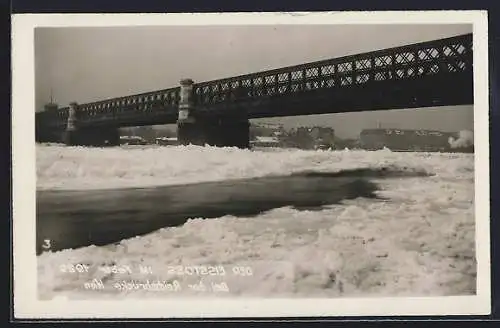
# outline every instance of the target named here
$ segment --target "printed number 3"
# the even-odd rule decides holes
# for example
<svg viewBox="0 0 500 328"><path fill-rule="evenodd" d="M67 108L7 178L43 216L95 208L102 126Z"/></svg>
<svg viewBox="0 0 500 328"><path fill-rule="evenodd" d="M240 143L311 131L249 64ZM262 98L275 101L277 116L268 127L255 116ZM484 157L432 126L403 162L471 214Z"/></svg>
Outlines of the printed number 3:
<svg viewBox="0 0 500 328"><path fill-rule="evenodd" d="M45 243L41 246L45 249L50 249L51 247L51 240L49 239L45 239L44 242Z"/></svg>

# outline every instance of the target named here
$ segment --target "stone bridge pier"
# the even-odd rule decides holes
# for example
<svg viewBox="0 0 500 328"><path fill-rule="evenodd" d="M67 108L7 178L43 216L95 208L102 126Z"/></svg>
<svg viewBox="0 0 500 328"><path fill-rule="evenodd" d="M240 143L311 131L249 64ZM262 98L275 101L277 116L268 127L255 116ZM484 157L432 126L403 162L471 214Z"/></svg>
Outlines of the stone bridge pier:
<svg viewBox="0 0 500 328"><path fill-rule="evenodd" d="M72 101L69 106L68 116L66 130L64 136L64 141L66 145L73 146L95 146L99 147L120 145L120 137L118 128L113 126L80 126L78 122L78 104Z"/></svg>
<svg viewBox="0 0 500 328"><path fill-rule="evenodd" d="M178 130L178 139L181 144L186 145L190 144L203 146L207 144L212 146L225 147L249 148L249 121L247 117L243 116L208 116L196 111L193 99L193 80L189 79L180 80L180 94L178 118L177 124Z"/></svg>

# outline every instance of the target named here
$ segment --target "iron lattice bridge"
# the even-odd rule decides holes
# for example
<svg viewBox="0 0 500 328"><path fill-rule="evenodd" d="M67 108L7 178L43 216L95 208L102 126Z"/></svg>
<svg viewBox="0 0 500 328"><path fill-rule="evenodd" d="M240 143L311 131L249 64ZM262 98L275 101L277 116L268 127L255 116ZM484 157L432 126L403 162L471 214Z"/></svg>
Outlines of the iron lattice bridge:
<svg viewBox="0 0 500 328"><path fill-rule="evenodd" d="M251 118L375 110L469 104L473 104L473 62L472 33L455 37L315 62L245 75L194 84L193 89L193 103L197 116L234 116ZM99 125L132 126L175 123L177 119L180 87L78 105L77 118L79 125ZM37 123L43 126L62 127L67 123L68 107L37 113Z"/></svg>

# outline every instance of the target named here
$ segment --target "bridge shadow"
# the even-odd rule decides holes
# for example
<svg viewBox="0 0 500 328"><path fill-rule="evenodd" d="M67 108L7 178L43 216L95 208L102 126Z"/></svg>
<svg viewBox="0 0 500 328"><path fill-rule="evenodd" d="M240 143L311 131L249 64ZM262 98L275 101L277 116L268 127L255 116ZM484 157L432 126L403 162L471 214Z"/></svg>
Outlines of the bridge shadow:
<svg viewBox="0 0 500 328"><path fill-rule="evenodd" d="M189 218L203 217L208 219L229 215L240 217L252 217L273 209L288 206L301 210L320 210L326 205L337 204L344 200L359 198L376 198L377 185L369 180L375 178L387 178L419 176L426 176L426 173L399 171L383 168L378 170L370 169L345 170L338 172L303 172L285 176L270 176L257 178L159 187L106 190L68 191L37 191L37 254L41 254L44 241L49 238L52 251L93 245L105 245L135 236L145 234L164 227L182 226Z"/></svg>

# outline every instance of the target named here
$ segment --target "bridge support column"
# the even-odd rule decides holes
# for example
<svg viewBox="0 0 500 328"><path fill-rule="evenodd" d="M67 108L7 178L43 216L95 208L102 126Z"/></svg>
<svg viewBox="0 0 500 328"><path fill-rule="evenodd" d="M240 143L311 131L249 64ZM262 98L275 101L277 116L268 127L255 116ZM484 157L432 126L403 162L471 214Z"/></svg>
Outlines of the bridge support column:
<svg viewBox="0 0 500 328"><path fill-rule="evenodd" d="M66 129L64 133L64 143L69 146L77 145L78 143L77 133L76 118L77 108L78 106L76 102L72 102L69 104L68 115L67 124Z"/></svg>
<svg viewBox="0 0 500 328"><path fill-rule="evenodd" d="M193 81L189 79L181 80L178 122L177 120L178 130L178 139L181 144L186 145L190 144L203 146L208 145L222 147L230 147L249 148L249 120L245 117L232 117L234 116L211 117L203 116L196 112L193 102Z"/></svg>
<svg viewBox="0 0 500 328"><path fill-rule="evenodd" d="M205 145L205 139L203 131L200 124L196 119L194 114L193 95L193 80L189 79L184 79L180 81L180 94L177 125L177 137L180 144L185 145L191 144L198 145Z"/></svg>
<svg viewBox="0 0 500 328"><path fill-rule="evenodd" d="M64 137L65 144L71 146L95 146L99 147L110 146L116 146L120 144L120 137L118 128L113 126L95 127L86 127L78 126L77 115L78 105L74 102L69 105L69 109L67 125Z"/></svg>

